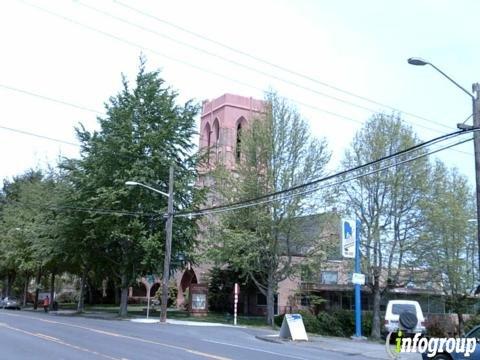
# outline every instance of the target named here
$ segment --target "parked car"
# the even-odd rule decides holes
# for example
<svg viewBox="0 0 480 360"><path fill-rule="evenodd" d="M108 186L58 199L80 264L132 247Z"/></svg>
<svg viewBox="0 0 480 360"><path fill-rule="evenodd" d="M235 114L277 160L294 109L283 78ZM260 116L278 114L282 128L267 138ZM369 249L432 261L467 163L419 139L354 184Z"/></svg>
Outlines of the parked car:
<svg viewBox="0 0 480 360"><path fill-rule="evenodd" d="M417 301L403 300L392 300L388 302L385 314L384 329L385 333L395 332L401 329L406 335L418 333L425 334L426 332L425 319L421 307Z"/></svg>
<svg viewBox="0 0 480 360"><path fill-rule="evenodd" d="M5 309L9 308L16 309L20 310L20 305L19 301L16 297L10 296L11 297L6 297L1 300L0 305L1 308Z"/></svg>
<svg viewBox="0 0 480 360"><path fill-rule="evenodd" d="M480 340L480 325L475 327L466 334L464 338L475 338L477 342L477 346L475 348L474 352L469 355L469 357L465 357L463 353L458 353L454 352L450 353L438 353L433 357L429 357L427 352L422 354L422 360L460 360L471 359L473 360L480 359L480 345L478 344Z"/></svg>

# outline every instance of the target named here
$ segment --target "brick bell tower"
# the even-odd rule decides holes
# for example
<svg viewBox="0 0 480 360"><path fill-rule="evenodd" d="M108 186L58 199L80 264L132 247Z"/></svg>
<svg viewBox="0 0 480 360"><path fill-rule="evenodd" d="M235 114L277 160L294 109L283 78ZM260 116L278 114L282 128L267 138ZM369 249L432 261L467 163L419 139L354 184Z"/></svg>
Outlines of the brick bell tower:
<svg viewBox="0 0 480 360"><path fill-rule="evenodd" d="M200 125L199 151L208 157L199 169L199 176L196 185L214 189L213 179L208 173L218 164L223 164L227 169L234 171L237 163L240 159L241 130L246 128L253 119L262 115L264 110L264 101L232 94L225 94L215 99L203 101ZM177 271L174 277L178 290L176 305L180 307L186 303L185 292L193 284L205 284L208 280L208 275L211 264L198 264L194 266L189 264L185 270ZM204 206L212 206L216 204L214 190L209 192ZM200 222L200 228L206 226Z"/></svg>
<svg viewBox="0 0 480 360"><path fill-rule="evenodd" d="M204 174L211 170L218 163L223 164L227 169L234 170L236 165L240 158L241 132L243 128L247 127L253 118L261 116L264 108L264 101L232 94L225 94L211 101L205 100L202 104L202 110L200 126L200 131L199 150L207 156L206 162L199 173Z"/></svg>

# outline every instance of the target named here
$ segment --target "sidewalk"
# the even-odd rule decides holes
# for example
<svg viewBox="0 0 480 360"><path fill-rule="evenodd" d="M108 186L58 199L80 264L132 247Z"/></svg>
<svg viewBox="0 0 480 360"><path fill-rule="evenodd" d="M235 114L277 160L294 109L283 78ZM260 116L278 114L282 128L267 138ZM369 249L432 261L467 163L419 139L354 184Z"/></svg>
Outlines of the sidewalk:
<svg viewBox="0 0 480 360"><path fill-rule="evenodd" d="M309 335L309 341L307 342L303 341L295 342L285 339L281 339L278 335L278 333L274 334L273 333L269 335L256 336L256 338L261 340L278 343L292 343L297 346L318 348L324 350L341 353L345 355L354 356L359 355L375 359L390 359L387 353L385 344L368 340L362 341L333 337L317 336ZM422 355L415 353L410 354L402 354L398 359L413 360L420 360ZM394 346L392 345L389 347L393 350Z"/></svg>

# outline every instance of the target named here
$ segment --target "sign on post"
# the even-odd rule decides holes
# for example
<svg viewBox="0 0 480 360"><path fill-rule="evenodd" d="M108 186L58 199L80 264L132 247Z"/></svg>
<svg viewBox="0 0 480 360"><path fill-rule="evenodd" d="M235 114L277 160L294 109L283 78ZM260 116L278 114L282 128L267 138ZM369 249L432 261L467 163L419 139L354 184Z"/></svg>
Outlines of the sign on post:
<svg viewBox="0 0 480 360"><path fill-rule="evenodd" d="M342 256L346 258L355 258L355 250L356 228L356 223L354 220L346 219L342 219L341 224L341 248Z"/></svg>
<svg viewBox="0 0 480 360"><path fill-rule="evenodd" d="M353 273L352 276L352 283L355 284L361 285L365 285L365 275L361 273Z"/></svg>
<svg viewBox="0 0 480 360"><path fill-rule="evenodd" d="M280 331L280 338L290 338L295 341L296 340L301 340L308 341L308 337L304 326L302 316L299 314L285 314Z"/></svg>

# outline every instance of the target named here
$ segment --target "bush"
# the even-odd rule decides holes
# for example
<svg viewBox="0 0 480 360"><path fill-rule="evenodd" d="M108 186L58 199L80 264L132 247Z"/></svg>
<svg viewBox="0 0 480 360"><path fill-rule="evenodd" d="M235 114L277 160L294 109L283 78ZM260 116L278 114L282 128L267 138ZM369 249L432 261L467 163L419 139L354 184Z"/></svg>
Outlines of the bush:
<svg viewBox="0 0 480 360"><path fill-rule="evenodd" d="M274 317L274 322L276 326L280 327L282 325L284 317L285 317L285 314L280 314L282 315L278 315Z"/></svg>
<svg viewBox="0 0 480 360"><path fill-rule="evenodd" d="M470 320L465 321L464 325L464 329L465 333L466 333L472 329L476 326L480 324L480 314L478 314L473 316L472 316L468 319Z"/></svg>
<svg viewBox="0 0 480 360"><path fill-rule="evenodd" d="M362 332L363 336L370 336L372 330L373 316L372 312L366 312L362 313Z"/></svg>
<svg viewBox="0 0 480 360"><path fill-rule="evenodd" d="M74 303L78 301L79 297L79 293L76 291L65 291L67 292L63 292L57 295L56 300L60 303Z"/></svg>
<svg viewBox="0 0 480 360"><path fill-rule="evenodd" d="M337 310L333 312L320 312L316 317L308 311L300 310L299 312L302 316L305 328L307 332L330 336L349 337L355 333L355 325L354 312L347 310ZM369 312L362 312L362 333L366 335L370 334L372 327L372 314ZM281 326L285 315L279 315L275 317L274 321L277 326Z"/></svg>
<svg viewBox="0 0 480 360"><path fill-rule="evenodd" d="M308 311L302 310L301 309L298 313L302 315L304 325L307 332L314 333L320 333L320 324L316 317Z"/></svg>
<svg viewBox="0 0 480 360"><path fill-rule="evenodd" d="M445 328L439 321L431 321L433 322L428 322L427 329L427 335L431 337L446 337L447 335Z"/></svg>
<svg viewBox="0 0 480 360"><path fill-rule="evenodd" d="M321 312L317 315L317 319L319 326L319 333L323 335L338 336L344 336L344 332L341 324L338 320L333 314L325 312Z"/></svg>
<svg viewBox="0 0 480 360"><path fill-rule="evenodd" d="M176 302L178 293L178 289L175 282L174 281L170 281L168 289L168 296L167 305L168 307L172 307L176 306ZM162 285L160 285L154 297L157 300L161 303L162 289Z"/></svg>

